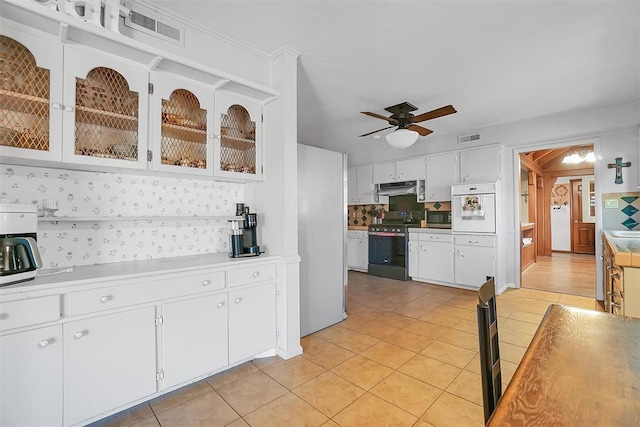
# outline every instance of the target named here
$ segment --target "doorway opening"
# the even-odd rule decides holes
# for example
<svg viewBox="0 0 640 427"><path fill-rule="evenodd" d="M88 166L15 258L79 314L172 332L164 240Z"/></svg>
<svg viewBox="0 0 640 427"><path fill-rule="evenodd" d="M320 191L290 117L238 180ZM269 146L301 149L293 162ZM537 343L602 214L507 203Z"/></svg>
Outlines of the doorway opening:
<svg viewBox="0 0 640 427"><path fill-rule="evenodd" d="M593 142L577 145L523 152L519 154L520 237L522 241L520 248L520 281L521 287L595 298L596 293L595 232L595 192L596 186L593 161L587 160L593 156Z"/></svg>

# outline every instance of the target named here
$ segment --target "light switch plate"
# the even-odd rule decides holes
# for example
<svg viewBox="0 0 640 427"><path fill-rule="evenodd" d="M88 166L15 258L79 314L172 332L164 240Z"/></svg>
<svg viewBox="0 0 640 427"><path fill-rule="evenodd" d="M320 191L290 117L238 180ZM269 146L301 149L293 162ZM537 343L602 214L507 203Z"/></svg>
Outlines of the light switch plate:
<svg viewBox="0 0 640 427"><path fill-rule="evenodd" d="M605 209L613 209L618 208L618 200L616 199L606 199L605 202Z"/></svg>

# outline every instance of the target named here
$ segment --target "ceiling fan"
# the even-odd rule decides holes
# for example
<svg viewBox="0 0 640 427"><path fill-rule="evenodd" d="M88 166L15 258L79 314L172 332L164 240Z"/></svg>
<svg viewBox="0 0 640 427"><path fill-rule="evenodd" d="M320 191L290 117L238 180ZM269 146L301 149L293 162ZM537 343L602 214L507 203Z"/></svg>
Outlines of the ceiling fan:
<svg viewBox="0 0 640 427"><path fill-rule="evenodd" d="M401 148L405 148L413 144L417 139L418 135L425 136L433 132L430 129L414 124L452 114L457 112L453 106L449 105L427 112L417 115L411 113L419 108L408 102L404 102L384 109L392 115L388 117L370 112L362 112L363 114L387 121L391 126L380 129L360 135L360 137L368 136L381 131L395 127L398 129L387 136L387 140L391 146Z"/></svg>

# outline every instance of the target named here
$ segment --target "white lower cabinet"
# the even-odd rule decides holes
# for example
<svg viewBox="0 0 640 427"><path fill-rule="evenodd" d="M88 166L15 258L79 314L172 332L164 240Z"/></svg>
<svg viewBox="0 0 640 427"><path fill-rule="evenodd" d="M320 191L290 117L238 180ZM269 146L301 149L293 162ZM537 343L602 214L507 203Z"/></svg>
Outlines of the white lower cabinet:
<svg viewBox="0 0 640 427"><path fill-rule="evenodd" d="M64 425L72 425L154 393L157 389L156 376L156 306L151 306L123 312L64 323L63 328L64 358Z"/></svg>
<svg viewBox="0 0 640 427"><path fill-rule="evenodd" d="M228 365L228 316L227 293L162 304L162 344L161 355L162 359L163 387L167 388L189 380L205 373L214 371Z"/></svg>
<svg viewBox="0 0 640 427"><path fill-rule="evenodd" d="M409 274L412 278L420 280L445 284L453 282L453 238L450 234L432 233L410 233Z"/></svg>
<svg viewBox="0 0 640 427"><path fill-rule="evenodd" d="M420 241L418 255L418 270L420 277L430 281L449 283L453 281L453 245L449 242L440 242Z"/></svg>
<svg viewBox="0 0 640 427"><path fill-rule="evenodd" d="M0 337L0 426L62 426L63 386L63 360L62 325L55 325Z"/></svg>
<svg viewBox="0 0 640 427"><path fill-rule="evenodd" d="M495 237L491 236L459 235L455 237L455 283L469 288L478 289L486 280L487 276L495 277L496 265L496 258Z"/></svg>
<svg viewBox="0 0 640 427"><path fill-rule="evenodd" d="M413 279L418 277L418 266L419 248L419 244L418 239L412 240L414 236L410 234L410 239L408 243L409 252L408 261L408 272L409 276Z"/></svg>
<svg viewBox="0 0 640 427"><path fill-rule="evenodd" d="M262 285L229 292L229 312L228 316L229 322L229 364L233 363L271 349L276 346L276 304L275 283Z"/></svg>
<svg viewBox="0 0 640 427"><path fill-rule="evenodd" d="M277 262L257 262L234 264L233 268L216 268L146 276L144 282L112 279L89 285L63 284L49 295L26 295L21 299L0 302L0 426L70 426L83 425L124 409L142 400L158 396L166 391L276 348L276 298ZM40 324L41 328L24 330Z"/></svg>
<svg viewBox="0 0 640 427"><path fill-rule="evenodd" d="M347 265L349 269L365 271L368 269L368 236L367 231L361 230L348 230L347 247Z"/></svg>

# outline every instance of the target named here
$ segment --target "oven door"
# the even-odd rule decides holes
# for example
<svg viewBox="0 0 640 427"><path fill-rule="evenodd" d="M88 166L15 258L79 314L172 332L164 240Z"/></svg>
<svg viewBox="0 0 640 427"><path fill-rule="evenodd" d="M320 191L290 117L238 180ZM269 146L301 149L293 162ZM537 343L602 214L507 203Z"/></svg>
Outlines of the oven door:
<svg viewBox="0 0 640 427"><path fill-rule="evenodd" d="M496 217L495 194L476 194L472 195L456 195L452 197L452 228L453 232L481 233L495 233L496 229ZM463 206L471 204L470 202L476 202L479 209L463 209Z"/></svg>
<svg viewBox="0 0 640 427"><path fill-rule="evenodd" d="M372 275L402 280L408 280L408 272L407 267L408 257L408 239L406 233L383 233L369 232L369 256L368 273Z"/></svg>

